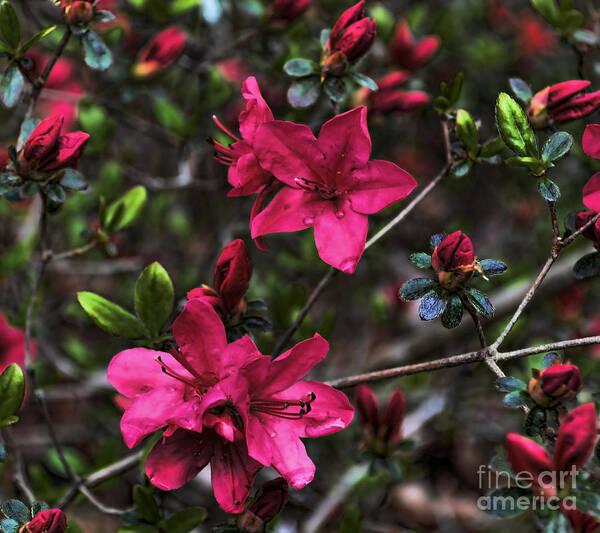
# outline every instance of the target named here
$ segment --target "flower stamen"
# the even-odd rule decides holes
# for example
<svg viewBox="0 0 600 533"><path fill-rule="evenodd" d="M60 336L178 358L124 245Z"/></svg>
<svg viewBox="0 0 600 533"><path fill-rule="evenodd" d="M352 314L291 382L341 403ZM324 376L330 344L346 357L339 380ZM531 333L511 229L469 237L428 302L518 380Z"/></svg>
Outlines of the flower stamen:
<svg viewBox="0 0 600 533"><path fill-rule="evenodd" d="M312 392L302 399L298 400L261 399L250 401L250 408L255 412L259 412L280 418L292 420L301 418L312 411L311 403L316 399L316 395ZM297 410L292 408L298 408Z"/></svg>

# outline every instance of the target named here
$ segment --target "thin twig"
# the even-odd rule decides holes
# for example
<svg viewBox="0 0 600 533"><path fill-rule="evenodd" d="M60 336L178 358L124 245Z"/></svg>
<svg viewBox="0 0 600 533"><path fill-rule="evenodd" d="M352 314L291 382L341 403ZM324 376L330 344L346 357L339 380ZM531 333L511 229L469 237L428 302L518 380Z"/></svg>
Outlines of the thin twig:
<svg viewBox="0 0 600 533"><path fill-rule="evenodd" d="M2 429L2 436L6 445L12 452L14 459L14 473L13 480L16 487L21 494L22 494L29 506L31 506L35 500L35 496L27 481L25 471L23 459L20 449L15 444L12 435L12 428L7 427Z"/></svg>

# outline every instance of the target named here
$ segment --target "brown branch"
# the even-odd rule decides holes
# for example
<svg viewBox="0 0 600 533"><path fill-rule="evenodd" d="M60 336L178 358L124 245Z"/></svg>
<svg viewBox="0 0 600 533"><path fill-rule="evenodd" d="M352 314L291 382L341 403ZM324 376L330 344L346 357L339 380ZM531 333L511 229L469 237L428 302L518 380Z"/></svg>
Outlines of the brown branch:
<svg viewBox="0 0 600 533"><path fill-rule="evenodd" d="M11 451L14 457L14 471L13 482L18 491L22 494L29 506L32 505L36 498L26 479L24 464L22 455L20 449L15 445L12 434L12 428L7 427L2 429L2 436L6 445Z"/></svg>

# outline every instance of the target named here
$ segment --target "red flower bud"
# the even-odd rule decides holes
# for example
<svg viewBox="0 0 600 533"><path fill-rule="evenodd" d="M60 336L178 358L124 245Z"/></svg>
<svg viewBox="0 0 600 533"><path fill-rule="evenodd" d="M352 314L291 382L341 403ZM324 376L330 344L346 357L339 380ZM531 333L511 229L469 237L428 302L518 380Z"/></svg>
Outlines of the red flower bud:
<svg viewBox="0 0 600 533"><path fill-rule="evenodd" d="M272 8L273 18L290 21L300 16L311 6L313 0L274 0L272 3Z"/></svg>
<svg viewBox="0 0 600 533"><path fill-rule="evenodd" d="M579 391L582 387L580 372L577 366L568 364L555 364L544 370L540 376L541 388L544 394L559 401L564 402L569 400L576 396Z"/></svg>
<svg viewBox="0 0 600 533"><path fill-rule="evenodd" d="M264 526L274 518L282 509L286 504L288 500L288 484L281 476L262 485L254 498L247 507L246 511L241 515L238 524L239 528L245 533L256 533L264 531Z"/></svg>
<svg viewBox="0 0 600 533"><path fill-rule="evenodd" d="M562 422L558 433L554 453L554 470L561 472L570 471L572 467L579 468L583 466L589 459L593 451L597 438L597 419L595 407L593 403L589 403L578 407L570 412Z"/></svg>
<svg viewBox="0 0 600 533"><path fill-rule="evenodd" d="M252 273L253 268L252 261L244 241L240 239L236 239L227 245L224 249L217 263L214 274L214 284L215 288L230 314L235 314L243 310L244 304L243 298L248 288Z"/></svg>
<svg viewBox="0 0 600 533"><path fill-rule="evenodd" d="M600 159L600 124L590 124L586 126L586 128L582 140L582 146L583 150L588 156Z"/></svg>
<svg viewBox="0 0 600 533"><path fill-rule="evenodd" d="M581 92L591 84L587 80L571 80L547 87L534 95L528 109L528 114L531 124L537 127L545 127L552 123L558 124L587 116L600 107L600 91L585 94Z"/></svg>
<svg viewBox="0 0 600 533"><path fill-rule="evenodd" d="M540 481L544 481L544 476L539 477L542 473L554 471L552 461L547 451L539 444L532 440L515 433L511 433L506 436L505 445L507 452L507 459L514 474L518 474L522 472L527 472L532 476L532 480L538 487ZM545 486L546 492L550 495L554 493L554 488L549 486Z"/></svg>
<svg viewBox="0 0 600 533"><path fill-rule="evenodd" d="M343 63L340 53L347 62L354 62L367 53L374 41L376 32L376 21L365 16L364 1L361 1L343 13L335 23L325 47L321 63L324 68L334 74L341 74L339 65Z"/></svg>
<svg viewBox="0 0 600 533"><path fill-rule="evenodd" d="M563 513L569 520L573 528L573 533L596 533L600 531L600 523L592 516L575 509L566 509L564 505L561 505L561 509Z"/></svg>
<svg viewBox="0 0 600 533"><path fill-rule="evenodd" d="M597 213L600 212L600 171L592 176L584 186L583 191L583 204L589 209Z"/></svg>
<svg viewBox="0 0 600 533"><path fill-rule="evenodd" d="M63 116L54 116L42 120L35 128L25 143L21 156L31 165L51 155L56 148L64 120Z"/></svg>
<svg viewBox="0 0 600 533"><path fill-rule="evenodd" d="M457 284L467 282L471 277L475 267L475 258L472 243L469 237L461 231L458 231L446 236L434 250L431 259L432 267L438 274L438 279L443 286L449 289L455 288Z"/></svg>
<svg viewBox="0 0 600 533"><path fill-rule="evenodd" d="M371 437L378 435L380 425L379 416L379 403L377 397L367 385L362 384L357 387L355 391L355 402L359 415L360 421L366 432Z"/></svg>
<svg viewBox="0 0 600 533"><path fill-rule="evenodd" d="M420 68L430 61L438 49L440 44L440 40L438 36L427 36L418 41L414 39L408 23L404 20L399 23L391 45L391 50L392 60L396 65L409 70L416 70Z"/></svg>
<svg viewBox="0 0 600 533"><path fill-rule="evenodd" d="M384 431L383 439L386 443L393 444L397 443L402 437L402 425L405 415L405 399L402 391L396 390L392 395L389 400L382 420Z"/></svg>
<svg viewBox="0 0 600 533"><path fill-rule="evenodd" d="M388 402L383 417L380 411L380 405L376 396L370 388L366 385L361 385L356 388L355 395L355 401L361 423L367 435L370 439L374 439L371 444L383 445L387 446L396 444L402 438L402 425L405 415L405 399L403 394L400 390L396 390L391 396Z"/></svg>
<svg viewBox="0 0 600 533"><path fill-rule="evenodd" d="M600 226L598 220L597 222L587 227L587 229L583 231L582 235L593 242L597 249L600 245ZM598 214L593 211L584 211L579 213L578 213L575 221L575 225L577 229L579 229L589 222L593 218Z"/></svg>
<svg viewBox="0 0 600 533"><path fill-rule="evenodd" d="M223 302L216 291L210 287L204 285L201 287L188 291L187 295L187 299L200 298L210 304L221 317L224 321L226 319L228 314Z"/></svg>
<svg viewBox="0 0 600 533"><path fill-rule="evenodd" d="M86 24L92 21L95 15L95 8L92 1L88 0L61 0L61 8L64 21L68 24Z"/></svg>
<svg viewBox="0 0 600 533"><path fill-rule="evenodd" d="M184 32L178 26L172 26L156 35L141 51L133 67L133 72L136 77L141 78L146 78L170 66L179 57L186 45L187 38Z"/></svg>
<svg viewBox="0 0 600 533"><path fill-rule="evenodd" d="M26 533L62 533L67 529L66 515L59 509L50 509L37 513L35 516L30 522L26 524Z"/></svg>

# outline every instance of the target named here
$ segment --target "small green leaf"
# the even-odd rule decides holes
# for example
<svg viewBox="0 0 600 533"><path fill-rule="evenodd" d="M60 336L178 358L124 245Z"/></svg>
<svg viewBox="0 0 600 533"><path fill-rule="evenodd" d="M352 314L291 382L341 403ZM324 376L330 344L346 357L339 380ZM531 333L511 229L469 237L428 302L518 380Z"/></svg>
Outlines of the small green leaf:
<svg viewBox="0 0 600 533"><path fill-rule="evenodd" d="M154 524L160 520L160 511L150 489L140 485L136 485L133 490L133 499L137 509L147 522Z"/></svg>
<svg viewBox="0 0 600 533"><path fill-rule="evenodd" d="M560 359L558 354L554 352L551 352L544 355L541 365L542 369L543 370L547 369Z"/></svg>
<svg viewBox="0 0 600 533"><path fill-rule="evenodd" d="M523 80L519 78L510 78L509 83L512 90L515 95L523 104L528 105L533 95L531 89L527 83Z"/></svg>
<svg viewBox="0 0 600 533"><path fill-rule="evenodd" d="M467 175L470 171L472 167L472 161L468 159L461 159L452 166L452 174L457 177L463 177Z"/></svg>
<svg viewBox="0 0 600 533"><path fill-rule="evenodd" d="M463 313L463 305L459 297L454 294L449 300L445 310L441 317L441 321L443 326L448 329L452 329L460 325L462 319Z"/></svg>
<svg viewBox="0 0 600 533"><path fill-rule="evenodd" d="M409 261L419 268L424 269L431 268L431 257L429 254L422 252L414 253L409 257Z"/></svg>
<svg viewBox="0 0 600 533"><path fill-rule="evenodd" d="M9 64L0 81L0 99L6 107L13 107L20 99L25 87L25 80L17 65L14 62Z"/></svg>
<svg viewBox="0 0 600 533"><path fill-rule="evenodd" d="M559 25L559 20L561 15L556 5L554 0L530 0L535 9L541 14L544 19L552 25L555 26Z"/></svg>
<svg viewBox="0 0 600 533"><path fill-rule="evenodd" d="M578 510L591 515L600 520L600 493L583 491L573 491L571 494L575 499Z"/></svg>
<svg viewBox="0 0 600 533"><path fill-rule="evenodd" d="M60 185L66 188L74 190L82 190L86 189L88 185L83 174L76 170L71 168L68 168L61 171L62 176L60 179Z"/></svg>
<svg viewBox="0 0 600 533"><path fill-rule="evenodd" d="M363 74L356 72L351 72L350 75L351 79L359 85L367 88L372 91L377 91L378 87L377 83L371 78Z"/></svg>
<svg viewBox="0 0 600 533"><path fill-rule="evenodd" d="M514 377L509 376L505 376L497 379L495 384L499 391L503 392L524 391L528 390L526 383L519 379Z"/></svg>
<svg viewBox="0 0 600 533"><path fill-rule="evenodd" d="M542 160L546 162L549 161L554 161L562 157L568 153L572 146L574 141L573 137L567 132L560 131L553 134L545 143L542 149Z"/></svg>
<svg viewBox="0 0 600 533"><path fill-rule="evenodd" d="M49 199L53 202L60 205L66 200L66 194L63 188L58 184L54 183L50 183L45 187L45 191Z"/></svg>
<svg viewBox="0 0 600 533"><path fill-rule="evenodd" d="M496 106L496 122L498 130L505 144L518 155L523 156L529 156L537 158L539 154L534 134L525 114L517 102L506 93L500 93Z"/></svg>
<svg viewBox="0 0 600 533"><path fill-rule="evenodd" d="M110 11L106 10L97 10L95 16L94 20L97 22L101 22L105 23L110 22L116 20L116 16Z"/></svg>
<svg viewBox="0 0 600 533"><path fill-rule="evenodd" d="M458 137L469 153L477 153L479 146L479 133L476 125L470 114L465 109L458 109L456 116L456 124L455 129Z"/></svg>
<svg viewBox="0 0 600 533"><path fill-rule="evenodd" d="M207 510L201 507L190 507L175 513L165 520L162 528L168 533L186 533L190 531L206 520L207 516Z"/></svg>
<svg viewBox="0 0 600 533"><path fill-rule="evenodd" d="M16 13L9 1L3 0L0 6L0 29L5 40L13 49L17 49L20 42L20 24Z"/></svg>
<svg viewBox="0 0 600 533"><path fill-rule="evenodd" d="M134 299L136 312L149 330L153 337L158 336L163 326L169 317L172 311L174 303L174 291L172 282L167 272L158 262L155 262L146 267L138 279L135 288L135 295Z"/></svg>
<svg viewBox="0 0 600 533"><path fill-rule="evenodd" d="M531 409L527 415L524 426L526 435L533 437L538 436L546 424L546 414L544 410L538 406L536 406L532 409Z"/></svg>
<svg viewBox="0 0 600 533"><path fill-rule="evenodd" d="M128 191L120 198L109 205L106 209L103 228L107 231L118 231L132 224L139 215L146 202L147 196L146 189L142 186L136 186Z"/></svg>
<svg viewBox="0 0 600 533"><path fill-rule="evenodd" d="M600 252L594 252L584 256L577 261L573 268L575 276L579 279L584 279L589 277L596 276L600 271Z"/></svg>
<svg viewBox="0 0 600 533"><path fill-rule="evenodd" d="M40 191L40 185L36 182L28 181L23 184L20 188L20 192L21 198L28 198L33 196Z"/></svg>
<svg viewBox="0 0 600 533"><path fill-rule="evenodd" d="M349 94L350 88L346 82L344 78L330 76L326 78L324 84L324 88L325 92L329 98L333 101L337 103L343 103Z"/></svg>
<svg viewBox="0 0 600 533"><path fill-rule="evenodd" d="M10 519L4 519L0 521L0 532L5 533L19 533L20 525L17 521Z"/></svg>
<svg viewBox="0 0 600 533"><path fill-rule="evenodd" d="M153 111L159 123L168 129L180 134L185 133L186 125L186 120L182 111L174 104L166 98L162 97L155 97L152 102Z"/></svg>
<svg viewBox="0 0 600 533"><path fill-rule="evenodd" d="M506 407L513 408L518 408L522 406L527 404L528 396L522 391L514 391L505 395L503 402Z"/></svg>
<svg viewBox="0 0 600 533"><path fill-rule="evenodd" d="M295 58L286 62L283 67L285 72L289 75L295 77L302 77L310 75L315 73L317 68L316 64L312 61L308 59L302 58Z"/></svg>
<svg viewBox="0 0 600 533"><path fill-rule="evenodd" d="M84 52L84 59L86 63L90 68L103 71L109 68L112 63L112 53L97 34L90 30L89 30L80 36Z"/></svg>
<svg viewBox="0 0 600 533"><path fill-rule="evenodd" d="M34 501L31 507L31 516L32 518L40 512L46 510L50 508L48 504L46 502L38 500Z"/></svg>
<svg viewBox="0 0 600 533"><path fill-rule="evenodd" d="M24 43L21 47L21 53L24 53L41 40L52 33L57 27L56 25L53 25L40 31Z"/></svg>
<svg viewBox="0 0 600 533"><path fill-rule="evenodd" d="M483 509L486 513L499 518L511 518L521 514L525 511L517 503L521 497L529 495L528 492L515 486L510 487L504 487L498 488L492 491L485 496L485 503Z"/></svg>
<svg viewBox="0 0 600 533"><path fill-rule="evenodd" d="M85 311L100 328L113 335L130 339L140 339L148 337L142 323L135 316L116 304L95 293L84 291L77 294L78 301Z"/></svg>
<svg viewBox="0 0 600 533"><path fill-rule="evenodd" d="M504 142L501 137L497 137L492 139L482 146L481 150L478 154L480 158L490 158L495 156L501 153L505 148Z"/></svg>
<svg viewBox="0 0 600 533"><path fill-rule="evenodd" d="M507 269L507 266L501 261L492 259L485 259L478 262L480 267L481 267L485 276L489 277L503 274Z"/></svg>
<svg viewBox="0 0 600 533"><path fill-rule="evenodd" d="M464 78L464 74L462 72L458 72L452 81L448 89L447 95L446 95L449 101L450 105L454 105L458 100L460 96L462 88Z"/></svg>
<svg viewBox="0 0 600 533"><path fill-rule="evenodd" d="M552 202L556 202L560 197L560 190L558 186L548 178L543 178L538 181L538 189L540 193L547 201Z"/></svg>
<svg viewBox="0 0 600 533"><path fill-rule="evenodd" d="M419 317L423 320L429 321L434 319L441 315L445 310L448 302L448 298L445 295L441 294L437 291L431 291L425 295L421 301L419 307Z"/></svg>
<svg viewBox="0 0 600 533"><path fill-rule="evenodd" d="M287 97L289 104L296 108L304 108L312 106L317 100L320 94L320 81L318 76L313 76L293 81L287 92Z"/></svg>
<svg viewBox="0 0 600 533"><path fill-rule="evenodd" d="M4 194L8 192L14 188L20 181L20 177L9 173L0 173L0 195Z"/></svg>
<svg viewBox="0 0 600 533"><path fill-rule="evenodd" d="M322 47L326 47L325 46L329 38L331 31L330 29L323 29L320 34L320 43Z"/></svg>
<svg viewBox="0 0 600 533"><path fill-rule="evenodd" d="M2 503L1 507L2 511L6 517L16 521L21 525L27 523L30 519L30 513L29 509L25 504L18 500L14 499L10 499Z"/></svg>
<svg viewBox="0 0 600 533"><path fill-rule="evenodd" d="M485 318L490 319L494 316L495 311L494 307L490 301L485 294L478 290L473 288L469 288L465 290L469 301L480 315L481 315Z"/></svg>
<svg viewBox="0 0 600 533"><path fill-rule="evenodd" d="M439 286L438 281L428 278L415 278L404 283L399 292L399 296L406 301L411 301L420 299L433 289Z"/></svg>
<svg viewBox="0 0 600 533"><path fill-rule="evenodd" d="M16 416L24 400L25 388L25 380L22 369L15 362L6 367L0 376L0 421L6 422L10 422L11 418ZM10 519L14 517L7 515Z"/></svg>

